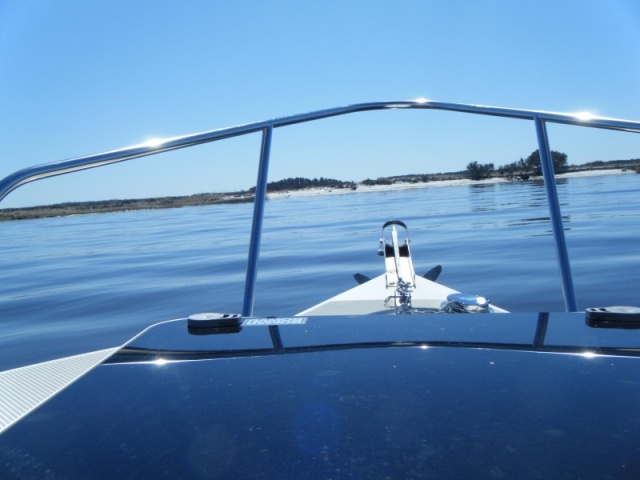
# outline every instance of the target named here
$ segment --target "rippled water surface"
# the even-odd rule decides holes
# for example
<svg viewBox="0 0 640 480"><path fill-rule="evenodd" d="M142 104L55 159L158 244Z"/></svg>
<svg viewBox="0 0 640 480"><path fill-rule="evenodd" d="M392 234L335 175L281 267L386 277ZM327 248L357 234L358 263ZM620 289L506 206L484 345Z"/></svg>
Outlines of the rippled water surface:
<svg viewBox="0 0 640 480"><path fill-rule="evenodd" d="M0 274L0 370L65 355L118 345L152 323L204 311L241 312L252 209L250 203L149 211L139 211L1 223L2 267ZM564 308L543 183L528 182L417 189L400 191L282 199L267 202L255 308L255 315L291 315L355 285L352 275L356 271L373 276L382 273L383 265L376 252L380 228L387 219L401 219L409 226L416 272L423 273L439 263L444 269L439 281L458 290L487 295L494 303L512 311L550 311ZM626 175L559 179L558 185L579 308L612 305L640 305L640 194L640 175Z"/></svg>

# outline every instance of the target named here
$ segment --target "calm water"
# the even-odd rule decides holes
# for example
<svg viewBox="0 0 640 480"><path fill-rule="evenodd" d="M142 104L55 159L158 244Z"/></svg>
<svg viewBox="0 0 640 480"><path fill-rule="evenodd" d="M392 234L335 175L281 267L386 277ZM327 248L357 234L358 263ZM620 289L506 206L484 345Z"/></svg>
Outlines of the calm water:
<svg viewBox="0 0 640 480"><path fill-rule="evenodd" d="M1 223L2 241L0 289L0 370L66 355L120 344L151 323L205 311L241 312L252 204L240 204L164 210L128 212ZM409 226L416 271L422 274L438 263L445 268L439 280L455 289L488 296L494 303L513 311L563 310L564 306L542 182L528 182L272 200L267 203L255 315L290 315L355 285L351 273L382 274L383 262L376 254L380 228L387 219L401 219ZM640 174L559 180L559 190L579 308L612 305L640 305L640 194Z"/></svg>

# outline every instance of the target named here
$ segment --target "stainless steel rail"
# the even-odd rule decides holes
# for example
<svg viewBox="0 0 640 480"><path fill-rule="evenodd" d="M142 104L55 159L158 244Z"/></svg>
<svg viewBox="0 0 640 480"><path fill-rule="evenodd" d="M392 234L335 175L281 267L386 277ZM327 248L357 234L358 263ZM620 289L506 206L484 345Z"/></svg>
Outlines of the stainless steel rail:
<svg viewBox="0 0 640 480"><path fill-rule="evenodd" d="M11 174L0 181L0 201L12 191L26 183L50 177L101 166L252 133L263 132L263 138L254 206L254 213L242 315L250 316L253 310L254 294L260 245L271 141L273 129L335 116L367 111L405 108L410 109L441 110L502 117L534 121L535 125L555 242L557 256L561 277L566 311L573 311L577 309L554 175L545 123L554 123L640 133L640 122L600 117L589 117L579 114L562 113L440 102L425 100L363 103L302 114L166 139L152 144L143 144L121 149L27 168Z"/></svg>

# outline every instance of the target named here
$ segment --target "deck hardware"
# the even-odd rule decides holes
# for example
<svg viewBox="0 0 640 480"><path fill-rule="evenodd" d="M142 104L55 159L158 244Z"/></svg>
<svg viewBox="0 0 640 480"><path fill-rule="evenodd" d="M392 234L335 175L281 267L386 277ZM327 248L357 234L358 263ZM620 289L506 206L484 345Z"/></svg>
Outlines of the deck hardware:
<svg viewBox="0 0 640 480"><path fill-rule="evenodd" d="M586 308L586 324L591 327L596 328L636 329L640 329L640 308L631 306L612 306L608 307Z"/></svg>
<svg viewBox="0 0 640 480"><path fill-rule="evenodd" d="M411 313L412 309L411 300L412 292L415 287L415 274L412 261L407 225L398 220L392 220L385 223L382 227L378 255L384 256L386 275L386 287L389 288L395 287L395 294L387 297L384 303L385 307L391 307L395 308L395 313L400 314ZM400 244L397 226L403 228L405 236L404 242ZM385 233L391 240L390 244L385 238ZM391 227L391 229L385 232L386 227ZM393 305L389 304L393 298Z"/></svg>
<svg viewBox="0 0 640 480"><path fill-rule="evenodd" d="M447 302L441 307L441 311L448 313L489 313L489 300L485 297L476 295L461 293L448 295Z"/></svg>
<svg viewBox="0 0 640 480"><path fill-rule="evenodd" d="M242 316L238 314L214 313L200 313L191 315L187 319L187 324L189 329L208 329L215 328L238 327L242 321Z"/></svg>

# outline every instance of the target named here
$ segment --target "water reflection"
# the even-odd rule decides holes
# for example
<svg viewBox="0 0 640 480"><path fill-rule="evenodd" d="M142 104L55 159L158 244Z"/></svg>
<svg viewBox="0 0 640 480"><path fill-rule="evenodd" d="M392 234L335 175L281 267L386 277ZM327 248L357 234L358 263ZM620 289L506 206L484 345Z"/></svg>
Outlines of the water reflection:
<svg viewBox="0 0 640 480"><path fill-rule="evenodd" d="M469 191L471 203L471 212L479 212L494 211L499 207L496 201L496 184L469 184Z"/></svg>
<svg viewBox="0 0 640 480"><path fill-rule="evenodd" d="M511 227L519 227L524 226L546 224L550 224L550 217L546 216L547 217L536 217L519 219L515 219L508 222L506 226ZM566 224L571 222L571 215L562 215L562 222ZM568 226L565 230L569 230Z"/></svg>
<svg viewBox="0 0 640 480"><path fill-rule="evenodd" d="M520 181L492 184L472 184L467 191L470 212L474 214L482 214L482 222L467 222L473 228L483 228L492 227L503 228L551 225L547 203L547 195L543 180L532 180L527 182ZM560 179L557 183L559 187L563 187L559 192L561 209L570 207L567 190L564 186L568 185L567 179ZM548 229L543 232L527 232L523 237L552 235L552 230ZM571 223L571 215L562 215L563 223ZM570 230L567 226L564 230Z"/></svg>

